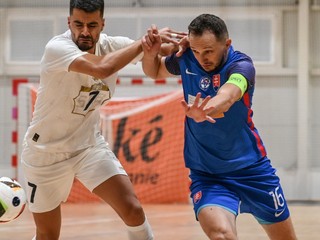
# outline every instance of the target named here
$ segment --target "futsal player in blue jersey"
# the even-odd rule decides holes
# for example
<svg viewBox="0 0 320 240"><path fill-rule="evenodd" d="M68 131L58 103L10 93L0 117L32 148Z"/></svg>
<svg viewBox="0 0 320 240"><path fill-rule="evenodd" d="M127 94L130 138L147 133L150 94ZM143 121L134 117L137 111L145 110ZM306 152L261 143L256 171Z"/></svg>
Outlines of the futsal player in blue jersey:
<svg viewBox="0 0 320 240"><path fill-rule="evenodd" d="M227 28L223 20L212 14L202 14L194 19L188 27L189 32L188 37L184 42L190 44L184 50L170 56L164 57L158 56L161 42L156 26L152 26L143 40L144 55L143 62L143 68L146 74L154 79L163 78L175 75L181 75L184 97L182 104L186 114L185 123L185 138L184 155L186 167L190 169L190 177L192 181L190 188L196 217L207 236L211 239L237 239L236 220L238 213L251 213L263 227L270 239L275 240L292 240L296 238L289 211L279 179L267 156L266 150L262 140L252 120L253 113L251 107L255 84L255 69L251 58L232 47Z"/></svg>

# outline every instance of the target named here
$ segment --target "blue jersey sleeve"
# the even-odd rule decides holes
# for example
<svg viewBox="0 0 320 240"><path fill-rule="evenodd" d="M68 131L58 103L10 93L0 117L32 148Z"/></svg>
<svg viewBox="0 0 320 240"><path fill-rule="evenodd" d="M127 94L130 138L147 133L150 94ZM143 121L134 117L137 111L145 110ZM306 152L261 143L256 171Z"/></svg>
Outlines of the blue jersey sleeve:
<svg viewBox="0 0 320 240"><path fill-rule="evenodd" d="M166 57L165 61L165 65L169 73L170 73L174 75L180 75L181 73L179 64L178 57L177 58L175 53L171 55Z"/></svg>

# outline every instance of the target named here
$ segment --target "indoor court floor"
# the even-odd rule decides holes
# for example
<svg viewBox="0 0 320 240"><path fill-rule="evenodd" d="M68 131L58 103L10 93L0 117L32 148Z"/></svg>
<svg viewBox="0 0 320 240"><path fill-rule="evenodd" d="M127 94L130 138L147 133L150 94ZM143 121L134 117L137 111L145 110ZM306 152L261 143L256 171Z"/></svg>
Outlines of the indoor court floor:
<svg viewBox="0 0 320 240"><path fill-rule="evenodd" d="M63 218L61 234L60 240L127 240L125 225L108 205L98 203L84 204L67 204L62 205L62 210ZM155 240L207 240L198 223L195 221L191 205L183 204L155 205L143 204L144 208L154 232ZM320 240L320 203L309 204L293 203L289 203L291 214L299 240ZM34 234L34 225L31 214L26 209L20 217L12 222L0 224L0 240L31 240ZM241 214L238 218L237 224L239 240L266 240L268 239L263 230L250 214Z"/></svg>

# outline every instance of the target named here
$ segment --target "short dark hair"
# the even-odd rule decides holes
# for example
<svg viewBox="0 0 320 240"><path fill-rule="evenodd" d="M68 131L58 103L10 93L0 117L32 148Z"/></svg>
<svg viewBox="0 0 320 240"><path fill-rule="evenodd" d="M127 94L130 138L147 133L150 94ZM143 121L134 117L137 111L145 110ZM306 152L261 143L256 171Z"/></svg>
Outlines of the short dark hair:
<svg viewBox="0 0 320 240"><path fill-rule="evenodd" d="M219 41L228 38L229 36L226 24L225 23L222 19L214 15L210 14L202 14L192 20L188 27L189 33L201 36L205 31L209 31L213 33Z"/></svg>
<svg viewBox="0 0 320 240"><path fill-rule="evenodd" d="M104 0L70 0L70 11L69 9L70 16L72 15L74 7L75 8L76 8L84 11L90 13L94 12L98 10L100 11L101 18L102 16L103 18L104 10Z"/></svg>

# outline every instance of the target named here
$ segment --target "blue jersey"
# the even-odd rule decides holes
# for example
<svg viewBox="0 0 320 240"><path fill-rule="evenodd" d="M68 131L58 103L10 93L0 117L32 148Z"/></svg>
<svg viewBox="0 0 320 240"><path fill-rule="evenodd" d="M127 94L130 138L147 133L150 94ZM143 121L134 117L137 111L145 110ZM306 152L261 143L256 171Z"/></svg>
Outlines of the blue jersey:
<svg viewBox="0 0 320 240"><path fill-rule="evenodd" d="M177 58L174 54L167 57L165 63L169 72L176 75L181 75L185 101L190 104L199 91L202 99L208 96L214 97L222 85L226 83L231 74L236 73L243 75L248 80L248 87L242 98L231 106L223 118L216 119L216 123L211 123L207 121L199 123L190 118L186 117L185 122L185 136L184 155L186 167L191 169L214 174L230 172L241 169L250 165L267 155L266 151L258 132L252 120L253 112L251 108L255 82L255 70L251 58L244 54L238 51L234 51L231 45L229 49L226 61L217 69L208 73L203 69L194 56L190 48L181 57Z"/></svg>

